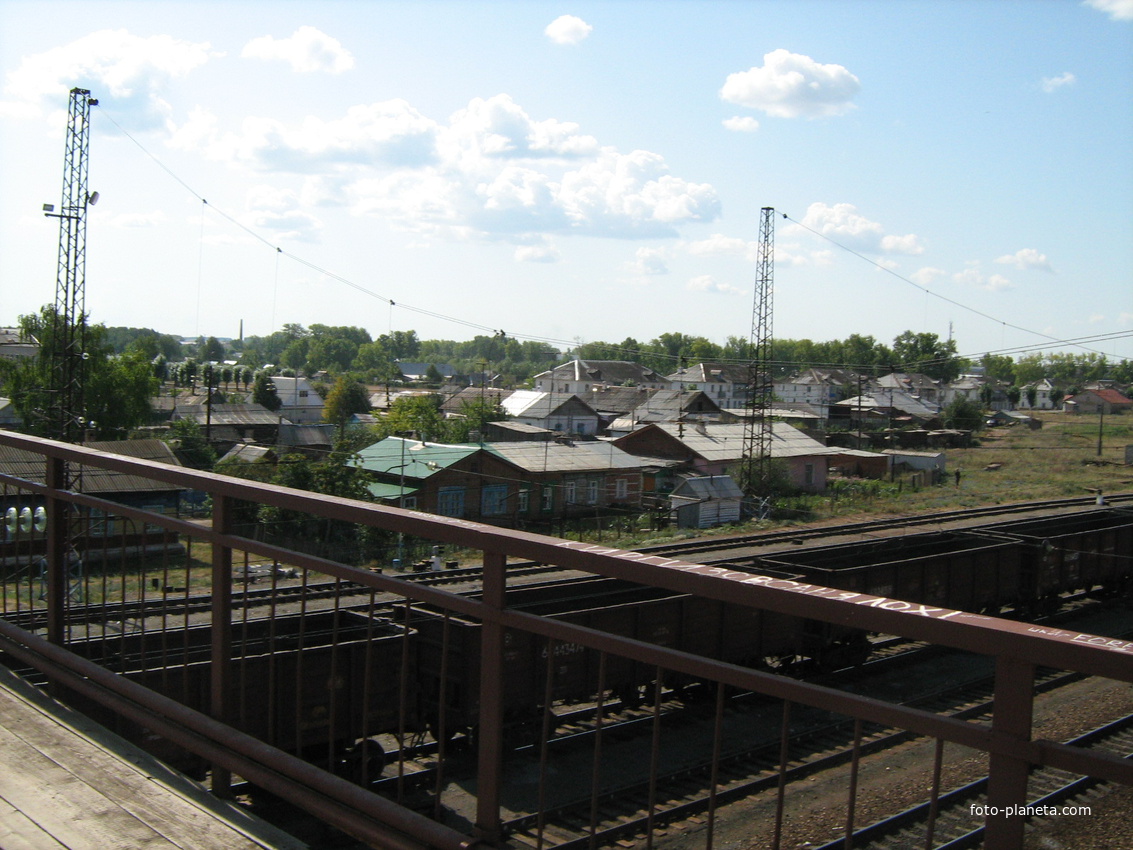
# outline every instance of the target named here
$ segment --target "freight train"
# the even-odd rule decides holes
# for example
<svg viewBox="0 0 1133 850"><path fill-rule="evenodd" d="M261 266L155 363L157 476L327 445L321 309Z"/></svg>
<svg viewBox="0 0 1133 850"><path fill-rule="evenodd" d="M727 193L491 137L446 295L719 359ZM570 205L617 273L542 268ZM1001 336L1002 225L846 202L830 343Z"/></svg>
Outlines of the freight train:
<svg viewBox="0 0 1133 850"><path fill-rule="evenodd" d="M271 744L340 769L347 764L358 775L373 777L380 733L408 736L430 730L435 738L473 737L479 724L481 623L422 603L383 610L360 609L311 613L235 625L232 724ZM1128 594L1133 587L1133 512L1105 509L1051 518L1000 523L954 531L914 534L790 552L730 565L732 569L786 576L804 582L935 606L1027 618L1056 607L1064 593ZM512 608L679 650L755 668L831 668L865 661L871 647L867 635L854 629L594 576L509 588L506 603ZM549 642L529 633L507 631L504 648L506 690L502 696L509 741L524 742L541 721L551 669L551 701L562 704L590 702L600 693L628 705L640 701L657 676L653 666L600 653L578 645ZM85 639L71 648L192 707L208 710L208 630L192 627L181 631ZM691 684L669 673L666 686Z"/></svg>

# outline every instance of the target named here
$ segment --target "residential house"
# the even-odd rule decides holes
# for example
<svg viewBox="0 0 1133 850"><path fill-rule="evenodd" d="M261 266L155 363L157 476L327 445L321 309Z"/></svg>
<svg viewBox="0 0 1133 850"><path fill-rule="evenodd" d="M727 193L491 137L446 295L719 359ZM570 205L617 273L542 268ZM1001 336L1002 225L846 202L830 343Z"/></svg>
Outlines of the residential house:
<svg viewBox="0 0 1133 850"><path fill-rule="evenodd" d="M1017 406L1021 409L1052 410L1055 406L1052 397L1055 388L1049 379L1044 378L1022 387L1019 401ZM1034 397L1034 403L1030 402L1032 393Z"/></svg>
<svg viewBox="0 0 1133 850"><path fill-rule="evenodd" d="M332 451L340 430L338 426L331 424L304 424L280 423L278 442L281 449L289 449L315 458L324 457Z"/></svg>
<svg viewBox="0 0 1133 850"><path fill-rule="evenodd" d="M24 335L20 328L0 328L0 359L23 359L37 356L39 351L39 342L34 336Z"/></svg>
<svg viewBox="0 0 1133 850"><path fill-rule="evenodd" d="M704 392L722 409L739 409L748 405L750 376L748 366L738 364L719 364L702 362L692 366L681 369L667 376L672 390L698 390Z"/></svg>
<svg viewBox="0 0 1133 850"><path fill-rule="evenodd" d="M869 384L866 379L855 373L843 370L810 368L784 379L773 382L773 395L778 401L788 403L804 403L814 406L825 416L828 407L847 396L847 388L869 389Z"/></svg>
<svg viewBox="0 0 1133 850"><path fill-rule="evenodd" d="M729 475L714 476L683 476L670 495L671 509L677 528L706 528L740 521L744 494L740 488Z"/></svg>
<svg viewBox="0 0 1133 850"><path fill-rule="evenodd" d="M656 422L682 422L691 423L699 421L721 421L724 413L711 397L702 391L672 390L653 391L641 404L610 424L607 429L611 436L620 436L630 432L641 424Z"/></svg>
<svg viewBox="0 0 1133 850"><path fill-rule="evenodd" d="M669 381L661 374L640 364L628 361L586 360L575 359L534 376L534 388L538 391L559 394L576 394L586 399L594 386L634 386L655 389L669 389Z"/></svg>
<svg viewBox="0 0 1133 850"><path fill-rule="evenodd" d="M306 378L294 377L272 376L272 381L275 386L277 395L282 405L277 412L279 416L294 424L320 423L323 419L324 402L322 398Z"/></svg>
<svg viewBox="0 0 1133 850"><path fill-rule="evenodd" d="M456 392L445 395L440 407L442 414L447 418L463 415L463 411L466 404L495 403L501 403L504 398L512 393L512 391L489 387L478 387L464 387Z"/></svg>
<svg viewBox="0 0 1133 850"><path fill-rule="evenodd" d="M527 390L518 390L503 398L501 405L513 421L572 435L593 436L599 431L599 418L597 412L579 396Z"/></svg>
<svg viewBox="0 0 1133 850"><path fill-rule="evenodd" d="M746 440L744 423L714 424L699 423L691 427L670 423L657 423L648 425L615 440L614 445L626 451L643 457L679 463L683 469L706 475L732 475L733 479L738 478L743 464ZM785 462L790 482L799 489L820 492L825 489L829 456L835 452L787 423L772 422L771 457Z"/></svg>
<svg viewBox="0 0 1133 850"><path fill-rule="evenodd" d="M1108 415L1125 412L1133 408L1133 400L1115 389L1090 389L1063 400L1063 410L1067 412Z"/></svg>
<svg viewBox="0 0 1133 850"><path fill-rule="evenodd" d="M516 497L515 516L531 520L548 519L576 515L593 515L594 511L615 506L640 509L645 488L642 459L626 452L609 442L556 440L552 442L515 442L486 444L487 450L518 468L525 483Z"/></svg>
<svg viewBox="0 0 1133 850"><path fill-rule="evenodd" d="M939 408L942 395L940 381L919 373L900 373L894 372L876 379L875 384L881 391L898 390L905 394L919 399L927 405Z"/></svg>
<svg viewBox="0 0 1133 850"><path fill-rule="evenodd" d="M830 421L841 421L855 427L866 425L894 427L904 425L921 426L939 421L939 412L935 405L927 405L919 398L898 390L885 390L870 393L840 401L831 405L829 411Z"/></svg>
<svg viewBox="0 0 1133 850"><path fill-rule="evenodd" d="M189 419L196 421L203 430L207 429L209 442L215 444L230 444L224 448L225 452L237 443L249 442L272 445L277 441L280 425L280 415L269 410L261 405L253 403L233 404L188 404L178 403L170 417L174 421Z"/></svg>
<svg viewBox="0 0 1133 850"><path fill-rule="evenodd" d="M428 380L428 374L431 366L440 377L443 381L451 381L457 373L451 365L447 364L418 363L395 360L395 364L405 379L409 381L419 382Z"/></svg>

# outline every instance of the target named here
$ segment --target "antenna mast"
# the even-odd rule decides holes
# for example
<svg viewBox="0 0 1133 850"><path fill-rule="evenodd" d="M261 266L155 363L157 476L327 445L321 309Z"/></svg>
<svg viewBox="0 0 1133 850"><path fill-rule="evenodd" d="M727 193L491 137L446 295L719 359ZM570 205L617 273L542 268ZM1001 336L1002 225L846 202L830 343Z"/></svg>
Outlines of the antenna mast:
<svg viewBox="0 0 1133 850"><path fill-rule="evenodd" d="M743 488L747 497L761 500L761 514L767 507L770 488L770 470L772 435L772 425L770 418L773 395L771 367L773 340L774 212L772 206L761 209L761 218L748 367L748 402L750 414L745 420L743 465Z"/></svg>
<svg viewBox="0 0 1133 850"><path fill-rule="evenodd" d="M81 441L85 425L83 393L86 353L85 272L86 250L86 213L88 206L97 202L98 193L88 193L90 107L99 103L91 97L89 90L74 88L70 93L61 206L58 214L45 206L46 214L60 220L57 282L52 323L52 403L48 421L49 436L67 442Z"/></svg>

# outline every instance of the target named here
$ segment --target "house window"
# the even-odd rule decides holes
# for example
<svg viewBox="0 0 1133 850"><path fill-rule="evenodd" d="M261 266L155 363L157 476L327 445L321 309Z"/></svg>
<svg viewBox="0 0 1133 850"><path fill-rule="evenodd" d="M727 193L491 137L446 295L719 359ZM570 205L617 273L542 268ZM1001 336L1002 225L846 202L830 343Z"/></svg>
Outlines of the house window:
<svg viewBox="0 0 1133 850"><path fill-rule="evenodd" d="M554 505L554 488L550 486L544 486L542 493L542 510L545 512L552 512Z"/></svg>
<svg viewBox="0 0 1133 850"><path fill-rule="evenodd" d="M417 506L417 496L409 496L404 498L402 507L406 509L412 510L416 510Z"/></svg>
<svg viewBox="0 0 1133 850"><path fill-rule="evenodd" d="M587 503L592 505L598 503L598 495L599 485L597 480L592 480L587 483Z"/></svg>
<svg viewBox="0 0 1133 850"><path fill-rule="evenodd" d="M523 489L519 491L517 498L517 511L522 514L526 514L529 510L529 490Z"/></svg>
<svg viewBox="0 0 1133 850"><path fill-rule="evenodd" d="M564 484L564 500L567 505L574 504L576 500L576 492L577 486L575 481L569 481Z"/></svg>
<svg viewBox="0 0 1133 850"><path fill-rule="evenodd" d="M448 487L438 490L437 513L444 516L460 517L464 515L465 488L461 487Z"/></svg>
<svg viewBox="0 0 1133 850"><path fill-rule="evenodd" d="M498 516L506 513L506 503L508 492L507 484L485 486L482 491L481 500L481 513L485 516Z"/></svg>
<svg viewBox="0 0 1133 850"><path fill-rule="evenodd" d="M815 468L813 463L806 463L804 470L804 483L809 486L814 484L815 474Z"/></svg>
<svg viewBox="0 0 1133 850"><path fill-rule="evenodd" d="M308 391L306 390L300 390L298 394L300 398L304 398L308 397Z"/></svg>
<svg viewBox="0 0 1133 850"><path fill-rule="evenodd" d="M623 478L616 479L615 488L615 498L619 500L625 500L628 496L628 481Z"/></svg>

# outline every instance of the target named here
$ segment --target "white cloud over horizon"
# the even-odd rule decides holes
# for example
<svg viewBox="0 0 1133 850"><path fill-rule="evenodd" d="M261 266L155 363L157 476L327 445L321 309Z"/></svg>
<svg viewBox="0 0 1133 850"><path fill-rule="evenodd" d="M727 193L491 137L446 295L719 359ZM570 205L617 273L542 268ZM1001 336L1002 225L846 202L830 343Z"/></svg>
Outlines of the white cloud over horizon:
<svg viewBox="0 0 1133 850"><path fill-rule="evenodd" d="M915 234L897 235L885 233L882 225L861 215L853 204L841 203L830 205L816 201L810 205L801 223L805 227L789 226L788 232L804 232L807 228L855 250L865 250L886 254L919 255L925 251L922 239Z"/></svg>
<svg viewBox="0 0 1133 850"><path fill-rule="evenodd" d="M1060 88L1075 84L1077 77L1072 73L1068 71L1054 77L1043 77L1041 84L1043 91L1047 93L1052 93Z"/></svg>
<svg viewBox="0 0 1133 850"><path fill-rule="evenodd" d="M819 63L807 56L793 53L783 48L764 55L764 65L728 75L719 95L727 102L760 110L773 117L794 118L800 117L813 118L843 115L855 108L852 100L861 87L857 77L841 65Z"/></svg>
<svg viewBox="0 0 1133 850"><path fill-rule="evenodd" d="M1033 269L1051 272L1053 269L1046 255L1032 248L1024 248L1013 254L1007 254L996 258L995 263L1012 265L1021 270Z"/></svg>
<svg viewBox="0 0 1133 850"><path fill-rule="evenodd" d="M1133 20L1133 0L1086 0L1086 5L1103 12L1107 14L1113 19L1119 21L1129 21Z"/></svg>
<svg viewBox="0 0 1133 850"><path fill-rule="evenodd" d="M724 283L717 281L712 275L702 275L690 279L687 284L687 288L691 291L725 295L741 295L745 294L744 290L729 284Z"/></svg>

